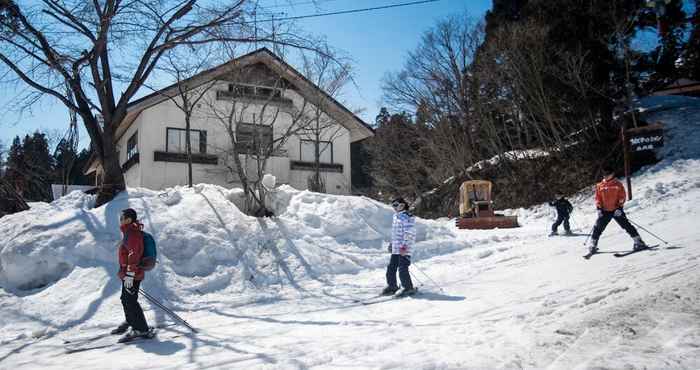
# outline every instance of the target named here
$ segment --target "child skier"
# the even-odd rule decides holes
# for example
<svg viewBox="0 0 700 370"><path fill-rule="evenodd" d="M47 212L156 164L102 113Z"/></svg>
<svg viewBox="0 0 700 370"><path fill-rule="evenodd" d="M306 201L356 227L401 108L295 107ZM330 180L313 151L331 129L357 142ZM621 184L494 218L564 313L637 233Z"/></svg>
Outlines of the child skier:
<svg viewBox="0 0 700 370"><path fill-rule="evenodd" d="M388 247L391 256L386 273L387 287L383 290L382 295L393 295L398 289L396 278L397 269L403 289L396 295L401 297L415 294L416 290L413 286L408 268L411 262L411 248L415 241L415 217L408 211L409 205L403 198L398 198L391 202L394 211L391 236L392 240Z"/></svg>
<svg viewBox="0 0 700 370"><path fill-rule="evenodd" d="M604 177L602 181L596 185L595 198L596 205L598 212L598 217L594 227L590 238L589 247L590 253L596 253L598 250L597 245L599 237L612 218L633 238L634 242L633 249L638 250L646 248L646 244L643 242L636 229L628 220L623 210L623 206L626 198L626 193L623 184L615 178L615 172L612 168L605 166L603 170Z"/></svg>
<svg viewBox="0 0 700 370"><path fill-rule="evenodd" d="M569 201L563 196L557 195L554 201L549 202L549 205L556 208L557 214L557 218L551 228L550 236L558 235L557 230L558 226L563 223L565 235L573 235L570 229L569 219L570 215L573 210L573 207Z"/></svg>
<svg viewBox="0 0 700 370"><path fill-rule="evenodd" d="M136 211L130 208L122 211L120 218L120 228L123 234L123 239L118 249L119 267L118 277L122 280L121 300L124 310L126 321L113 330L111 334L120 334L127 333L118 342L126 342L139 337L151 337L153 333L148 326L142 309L138 301L138 296L140 284L144 278L144 272L139 265L144 251L143 234L143 225L138 221ZM126 333L130 327L131 331Z"/></svg>

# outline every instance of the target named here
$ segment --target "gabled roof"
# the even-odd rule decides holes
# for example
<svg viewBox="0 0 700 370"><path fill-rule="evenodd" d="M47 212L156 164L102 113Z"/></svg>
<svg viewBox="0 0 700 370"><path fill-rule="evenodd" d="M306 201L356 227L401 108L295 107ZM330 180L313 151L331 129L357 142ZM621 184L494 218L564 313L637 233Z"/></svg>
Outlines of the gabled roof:
<svg viewBox="0 0 700 370"><path fill-rule="evenodd" d="M295 87L300 94L312 100L311 97L319 97L324 100L324 107L327 107L327 114L350 131L350 141L355 142L373 136L375 132L369 125L328 94L267 48L261 48L220 65L202 72L181 82L189 89L195 88L237 69L258 63L262 63L276 73L283 77ZM143 110L167 100L169 96L174 96L178 95L177 83L176 83L138 99L130 103L127 108L127 116L117 129L115 137L119 138ZM308 93L313 89L313 94ZM310 101L317 105L318 103Z"/></svg>

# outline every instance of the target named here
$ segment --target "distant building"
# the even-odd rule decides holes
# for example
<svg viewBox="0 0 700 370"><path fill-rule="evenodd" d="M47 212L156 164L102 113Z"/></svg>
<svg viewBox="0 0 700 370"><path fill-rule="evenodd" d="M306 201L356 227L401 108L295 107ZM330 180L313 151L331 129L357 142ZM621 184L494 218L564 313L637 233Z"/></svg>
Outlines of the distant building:
<svg viewBox="0 0 700 370"><path fill-rule="evenodd" d="M700 82L684 78L681 78L666 86L661 89L657 90L650 95L654 96L658 96L679 95L687 96L700 97Z"/></svg>

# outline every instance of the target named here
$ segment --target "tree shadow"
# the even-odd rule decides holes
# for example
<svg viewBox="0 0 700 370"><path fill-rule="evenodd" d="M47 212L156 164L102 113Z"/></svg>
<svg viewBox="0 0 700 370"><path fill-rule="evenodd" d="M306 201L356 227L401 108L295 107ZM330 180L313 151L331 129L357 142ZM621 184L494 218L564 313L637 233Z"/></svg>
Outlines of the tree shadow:
<svg viewBox="0 0 700 370"><path fill-rule="evenodd" d="M287 250L291 252L300 262L304 268L305 272L312 278L316 280L325 284L329 283L328 281L320 277L318 274L299 251L298 247L295 245L289 237L289 233L287 228L282 221L278 218L274 218L273 221L277 226L282 238L287 246Z"/></svg>

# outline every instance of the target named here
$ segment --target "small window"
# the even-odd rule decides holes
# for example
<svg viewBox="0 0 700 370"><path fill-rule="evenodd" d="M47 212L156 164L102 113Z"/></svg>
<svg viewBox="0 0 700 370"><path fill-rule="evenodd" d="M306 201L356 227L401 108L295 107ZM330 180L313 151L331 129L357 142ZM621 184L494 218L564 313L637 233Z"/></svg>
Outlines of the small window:
<svg viewBox="0 0 700 370"><path fill-rule="evenodd" d="M315 140L301 140L300 147L300 161L309 162L315 162ZM332 142L328 141L319 141L319 163L333 163L333 146Z"/></svg>
<svg viewBox="0 0 700 370"><path fill-rule="evenodd" d="M186 130L178 128L166 128L166 152L181 153L186 153ZM197 154L205 154L207 146L207 138L206 131L190 129L190 140L192 153Z"/></svg>
<svg viewBox="0 0 700 370"><path fill-rule="evenodd" d="M138 153L138 131L137 131L128 139L127 144L127 149L126 158L127 162L131 158Z"/></svg>
<svg viewBox="0 0 700 370"><path fill-rule="evenodd" d="M238 147L238 152L250 154L258 153L259 150L265 151L270 150L273 143L273 133L272 126L264 125L259 125L244 123L239 123L236 128L236 136Z"/></svg>

